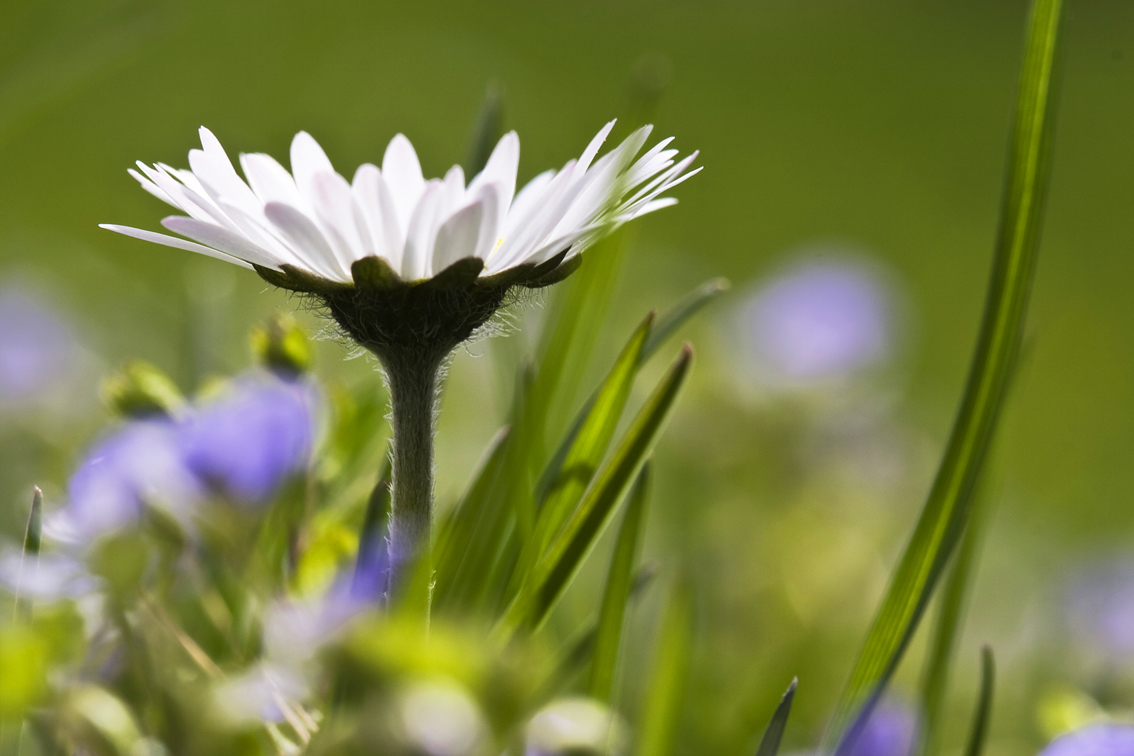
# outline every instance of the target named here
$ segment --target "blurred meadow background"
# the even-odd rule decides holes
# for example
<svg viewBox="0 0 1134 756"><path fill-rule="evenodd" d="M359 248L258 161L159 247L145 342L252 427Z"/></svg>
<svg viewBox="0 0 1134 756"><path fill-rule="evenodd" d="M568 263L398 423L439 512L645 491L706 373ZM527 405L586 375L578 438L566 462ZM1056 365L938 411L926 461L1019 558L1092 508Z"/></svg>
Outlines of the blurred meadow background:
<svg viewBox="0 0 1134 756"><path fill-rule="evenodd" d="M299 304L233 266L106 233L98 222L154 227L166 210L125 174L137 158L182 167L204 123L230 152L266 152L283 159L295 131L310 131L342 172L376 159L397 131L413 139L427 176L464 161L486 91L504 98L504 125L521 136L520 181L572 157L610 117L650 119L684 151L700 148L705 171L679 191L680 206L635 224L594 353L572 365L585 388L564 402L567 423L647 310L668 308L699 282L724 275L733 286L681 331L698 358L660 447L644 556L664 575L687 568L697 585L695 658L676 752L743 752L793 675L801 679L786 750L813 745L824 725L925 496L957 405L977 332L993 246L1026 7L1022 0L912 4L888 0L420 3L4 0L0 16L0 527L10 540L22 533L32 484L57 503L81 452L109 421L97 394L102 376L129 358L142 357L167 371L185 392L249 365L248 329ZM947 748L961 746L975 693L980 642L997 648L1000 684L988 754L1032 754L1051 737L1106 710L1134 716L1134 322L1134 4L1118 0L1070 3L1051 186L1023 363L992 463L996 506L956 666ZM444 396L438 440L438 505L443 510L456 499L510 405L516 367L532 352L551 292L511 310L516 333L475 342L453 359ZM374 399L384 392L373 360L327 339L318 343L316 374L332 390ZM915 698L924 629L899 673L891 705L900 708ZM648 637L662 609L663 593L653 590L636 606L632 621ZM566 604L601 590L602 560L572 585ZM631 647L628 669L641 665L650 649ZM647 367L647 389L664 368ZM322 324L301 312L312 333Z"/></svg>

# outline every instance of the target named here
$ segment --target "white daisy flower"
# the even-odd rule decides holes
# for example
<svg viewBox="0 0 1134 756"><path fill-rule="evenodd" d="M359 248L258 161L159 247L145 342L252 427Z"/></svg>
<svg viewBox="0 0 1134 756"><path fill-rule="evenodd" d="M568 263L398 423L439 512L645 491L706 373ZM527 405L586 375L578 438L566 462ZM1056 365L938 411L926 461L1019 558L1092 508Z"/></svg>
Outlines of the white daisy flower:
<svg viewBox="0 0 1134 756"><path fill-rule="evenodd" d="M544 171L516 192L520 139L511 131L500 140L483 170L467 184L461 166L453 166L442 179L425 179L412 144L404 135L396 135L386 148L381 167L367 163L358 168L350 182L337 172L317 142L304 131L296 135L291 146L291 173L266 153L239 156L245 179L238 174L217 138L204 126L199 130L203 149L189 151L189 171L159 163L129 171L147 191L187 214L166 217L161 224L186 239L118 225L101 226L133 237L199 253L258 270L294 276L291 288L314 289L309 276L335 285L356 283L355 262L373 257L381 259L402 282L416 282L433 277L461 260L479 260L477 276L489 277L522 267L529 270L563 256L559 262L568 261L618 224L676 202L660 195L701 170L688 170L697 153L676 162L677 152L666 138L635 161L652 128L642 127L603 157L595 159L614 122L606 124L578 159L569 161L560 171ZM286 285L286 281L269 275L269 281Z"/></svg>

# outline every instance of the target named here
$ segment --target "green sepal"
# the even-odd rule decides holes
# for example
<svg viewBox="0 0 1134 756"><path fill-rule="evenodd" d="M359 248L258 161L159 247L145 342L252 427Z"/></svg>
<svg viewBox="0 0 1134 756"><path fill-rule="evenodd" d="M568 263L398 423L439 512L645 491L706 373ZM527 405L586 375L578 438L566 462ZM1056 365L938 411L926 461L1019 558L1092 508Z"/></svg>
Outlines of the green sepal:
<svg viewBox="0 0 1134 756"><path fill-rule="evenodd" d="M474 257L467 257L454 262L439 273L419 285L432 289L445 290L457 290L469 287L476 283L479 276L484 267L484 260Z"/></svg>
<svg viewBox="0 0 1134 756"><path fill-rule="evenodd" d="M368 256L354 262L351 266L352 277L356 286L376 289L387 290L395 288L404 283L385 259L377 256Z"/></svg>

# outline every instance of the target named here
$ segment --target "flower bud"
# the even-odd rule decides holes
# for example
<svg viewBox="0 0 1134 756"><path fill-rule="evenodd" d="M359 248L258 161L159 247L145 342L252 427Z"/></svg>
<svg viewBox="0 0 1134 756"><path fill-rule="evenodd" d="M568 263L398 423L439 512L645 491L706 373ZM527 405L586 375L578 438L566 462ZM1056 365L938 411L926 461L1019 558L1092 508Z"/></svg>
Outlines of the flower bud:
<svg viewBox="0 0 1134 756"><path fill-rule="evenodd" d="M171 379L153 364L140 360L130 360L120 370L104 378L101 391L104 400L113 412L125 418L138 418L159 415L171 416L177 414L186 402L180 391Z"/></svg>
<svg viewBox="0 0 1134 756"><path fill-rule="evenodd" d="M251 334L252 351L257 361L274 372L292 375L304 373L310 369L313 359L310 341L304 329L290 316L278 314L268 320L264 325L255 327Z"/></svg>

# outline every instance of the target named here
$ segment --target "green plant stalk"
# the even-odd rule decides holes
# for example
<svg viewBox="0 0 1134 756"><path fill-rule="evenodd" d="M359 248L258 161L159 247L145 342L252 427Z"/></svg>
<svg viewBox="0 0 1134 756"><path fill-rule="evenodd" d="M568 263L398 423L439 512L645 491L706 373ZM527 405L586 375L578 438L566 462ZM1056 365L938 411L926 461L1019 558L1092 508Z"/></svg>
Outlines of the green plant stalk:
<svg viewBox="0 0 1134 756"><path fill-rule="evenodd" d="M990 646L986 645L982 647L981 663L982 663L981 687L973 722L967 747L965 751L966 756L981 756L987 739L992 707L995 675L993 654Z"/></svg>
<svg viewBox="0 0 1134 756"><path fill-rule="evenodd" d="M32 602L30 597L22 594L21 589L24 576L29 572L34 573L37 568L42 538L42 514L43 494L37 485L34 489L17 576L15 595L15 619L26 621L31 620L32 608Z"/></svg>
<svg viewBox="0 0 1134 756"><path fill-rule="evenodd" d="M628 607L634 582L634 569L640 550L650 486L650 465L648 461L642 468L630 494L613 554L603 597L595 640L588 684L590 696L610 704L619 657L626 611Z"/></svg>
<svg viewBox="0 0 1134 756"><path fill-rule="evenodd" d="M433 451L438 385L441 361L428 354L416 359L388 360L384 363L389 383L392 426L392 483L389 519L390 597L396 597L416 568L428 563L433 517L434 462Z"/></svg>
<svg viewBox="0 0 1134 756"><path fill-rule="evenodd" d="M826 736L824 751L842 743L852 721L864 721L894 672L924 612L937 581L964 530L969 516L973 490L994 431L1021 337L1036 260L1051 141L1057 32L1061 15L1061 0L1035 0L1031 8L1021 84L1016 110L996 252L982 326L962 402L930 494L869 633Z"/></svg>
<svg viewBox="0 0 1134 756"><path fill-rule="evenodd" d="M968 607L974 575L978 567L980 549L996 503L989 469L978 484L969 522L949 570L941 592L921 686L921 708L923 719L919 735L921 740L918 752L924 756L932 756L940 750L941 725L945 701L949 686L950 671Z"/></svg>
<svg viewBox="0 0 1134 756"><path fill-rule="evenodd" d="M693 638L692 589L683 575L674 586L661 626L650 686L644 706L639 732L636 756L669 756L673 751L690 665Z"/></svg>
<svg viewBox="0 0 1134 756"><path fill-rule="evenodd" d="M756 752L756 756L777 756L798 684L798 679L794 677L771 718Z"/></svg>

